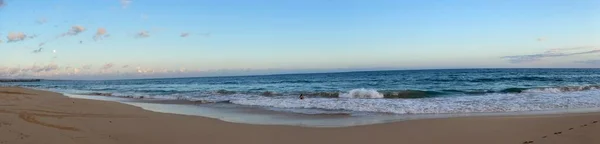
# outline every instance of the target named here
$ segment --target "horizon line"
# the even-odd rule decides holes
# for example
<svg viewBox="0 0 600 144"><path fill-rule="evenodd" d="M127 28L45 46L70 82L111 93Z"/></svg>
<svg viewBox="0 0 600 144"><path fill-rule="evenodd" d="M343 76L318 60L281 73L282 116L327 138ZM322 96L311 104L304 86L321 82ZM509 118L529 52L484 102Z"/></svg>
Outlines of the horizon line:
<svg viewBox="0 0 600 144"><path fill-rule="evenodd" d="M265 76L270 76L293 75L299 75L322 74L328 74L349 73L372 72L378 72L401 71L411 71L434 70L466 70L489 69L600 69L600 68L544 68L540 67L536 68L532 67L530 68L432 68L410 69L388 69L366 70L358 70L340 71L318 72L301 72L266 74L260 74L238 75L232 75L210 76L199 76L177 77L166 77L144 78L139 78L107 79L56 79L34 78L0 78L0 80L35 80L33 79L56 81L103 81L124 80L146 80L169 79L176 79L199 78L211 78L234 77L242 77Z"/></svg>

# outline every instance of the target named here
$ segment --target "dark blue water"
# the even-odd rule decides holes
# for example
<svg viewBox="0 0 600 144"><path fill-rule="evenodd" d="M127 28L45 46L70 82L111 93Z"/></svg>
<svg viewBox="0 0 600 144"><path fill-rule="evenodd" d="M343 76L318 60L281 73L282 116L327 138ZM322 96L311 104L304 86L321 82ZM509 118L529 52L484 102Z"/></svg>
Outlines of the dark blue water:
<svg viewBox="0 0 600 144"><path fill-rule="evenodd" d="M172 99L213 102L223 102L241 105L246 105L280 109L292 112L301 112L305 110L312 110L358 112L377 112L402 114L425 113L457 113L490 112L533 111L564 109L589 108L600 107L600 69L459 69L455 70L428 70L384 71L282 75L226 77L184 78L127 80L85 81L63 81L45 80L41 82L25 83L4 83L4 85L13 85L43 89L73 94L100 95L152 99ZM297 97L302 93L308 98L300 101Z"/></svg>

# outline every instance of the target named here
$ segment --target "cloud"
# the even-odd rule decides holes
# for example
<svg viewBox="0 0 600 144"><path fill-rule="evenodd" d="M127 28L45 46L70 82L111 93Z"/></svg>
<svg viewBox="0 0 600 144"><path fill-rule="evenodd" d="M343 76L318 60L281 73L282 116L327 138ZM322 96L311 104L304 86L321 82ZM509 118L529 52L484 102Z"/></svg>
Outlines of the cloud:
<svg viewBox="0 0 600 144"><path fill-rule="evenodd" d="M25 40L27 37L27 35L21 32L11 32L7 37L8 41L6 42L16 42Z"/></svg>
<svg viewBox="0 0 600 144"><path fill-rule="evenodd" d="M92 65L84 65L83 64L82 69L87 69L85 70L90 69L91 69Z"/></svg>
<svg viewBox="0 0 600 144"><path fill-rule="evenodd" d="M35 23L39 24L43 24L47 22L47 19L45 18L41 18L35 21L37 22Z"/></svg>
<svg viewBox="0 0 600 144"><path fill-rule="evenodd" d="M35 35L28 36L29 39L32 39L37 37L37 35L33 34Z"/></svg>
<svg viewBox="0 0 600 144"><path fill-rule="evenodd" d="M98 40L102 39L103 36L106 36L107 32L105 28L98 28L97 32L96 33L93 38L94 40Z"/></svg>
<svg viewBox="0 0 600 144"><path fill-rule="evenodd" d="M146 38L150 36L148 31L142 31L138 33L137 33L135 37L138 38Z"/></svg>
<svg viewBox="0 0 600 144"><path fill-rule="evenodd" d="M600 60L586 60L584 61L574 61L574 63L588 64L591 65L600 65Z"/></svg>
<svg viewBox="0 0 600 144"><path fill-rule="evenodd" d="M577 50L588 49L592 49L596 47L592 46L579 46L581 47L577 47L563 48L558 48L547 50L550 52L561 52L570 51Z"/></svg>
<svg viewBox="0 0 600 144"><path fill-rule="evenodd" d="M120 0L120 2L122 6L122 8L127 8L132 2L132 0Z"/></svg>
<svg viewBox="0 0 600 144"><path fill-rule="evenodd" d="M206 33L200 34L206 37L211 37L211 33L210 32Z"/></svg>
<svg viewBox="0 0 600 144"><path fill-rule="evenodd" d="M111 68L115 65L112 63L108 63L104 65L101 67L101 69L106 70Z"/></svg>
<svg viewBox="0 0 600 144"><path fill-rule="evenodd" d="M81 26L75 25L76 26L72 26L70 30L67 32L61 35L62 36L74 36L79 34L80 33L85 31L86 30L85 28Z"/></svg>
<svg viewBox="0 0 600 144"><path fill-rule="evenodd" d="M181 37L185 37L189 36L189 33L183 33L179 36Z"/></svg>
<svg viewBox="0 0 600 144"><path fill-rule="evenodd" d="M585 49L590 49L595 48L597 47L589 47L588 46L584 47L562 48L556 49L551 49L543 53L537 54L525 55L505 56L500 58L508 60L511 63L524 63L538 61L545 58L558 57L562 57L578 55L591 54L596 53L600 53L600 49L597 49L579 52L569 52L569 51Z"/></svg>
<svg viewBox="0 0 600 144"><path fill-rule="evenodd" d="M36 73L44 72L48 72L52 71L57 70L60 68L57 64L51 64L53 63L49 64L45 66L39 67L35 65L30 68L29 67L29 71Z"/></svg>
<svg viewBox="0 0 600 144"><path fill-rule="evenodd" d="M539 38L535 39L539 42L546 41L546 38L541 37Z"/></svg>
<svg viewBox="0 0 600 144"><path fill-rule="evenodd" d="M85 28L81 26L75 25L74 27L73 25L71 29L68 33L72 35L76 35L86 30L85 29Z"/></svg>
<svg viewBox="0 0 600 144"><path fill-rule="evenodd" d="M0 7L6 6L5 5L4 0L0 0Z"/></svg>
<svg viewBox="0 0 600 144"><path fill-rule="evenodd" d="M33 49L32 53L40 53L41 52L43 48L38 48L40 49L34 50Z"/></svg>

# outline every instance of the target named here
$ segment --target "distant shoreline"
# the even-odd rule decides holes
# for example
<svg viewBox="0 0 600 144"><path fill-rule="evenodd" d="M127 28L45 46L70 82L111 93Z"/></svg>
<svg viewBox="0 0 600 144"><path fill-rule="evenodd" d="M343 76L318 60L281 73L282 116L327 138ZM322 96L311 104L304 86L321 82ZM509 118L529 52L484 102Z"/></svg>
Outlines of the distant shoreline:
<svg viewBox="0 0 600 144"><path fill-rule="evenodd" d="M0 82L39 82L43 79L0 79Z"/></svg>

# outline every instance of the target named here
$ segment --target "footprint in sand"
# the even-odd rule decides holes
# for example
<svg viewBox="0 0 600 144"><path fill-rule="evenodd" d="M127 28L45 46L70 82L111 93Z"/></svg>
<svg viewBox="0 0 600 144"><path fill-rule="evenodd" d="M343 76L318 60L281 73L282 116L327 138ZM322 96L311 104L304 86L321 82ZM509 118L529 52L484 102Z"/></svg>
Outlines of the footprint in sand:
<svg viewBox="0 0 600 144"><path fill-rule="evenodd" d="M569 128L569 130L573 130L575 128Z"/></svg>
<svg viewBox="0 0 600 144"><path fill-rule="evenodd" d="M598 121L594 121L591 123L595 124L599 122Z"/></svg>

